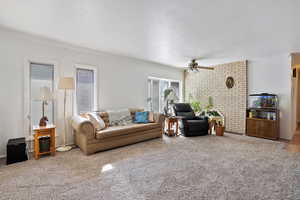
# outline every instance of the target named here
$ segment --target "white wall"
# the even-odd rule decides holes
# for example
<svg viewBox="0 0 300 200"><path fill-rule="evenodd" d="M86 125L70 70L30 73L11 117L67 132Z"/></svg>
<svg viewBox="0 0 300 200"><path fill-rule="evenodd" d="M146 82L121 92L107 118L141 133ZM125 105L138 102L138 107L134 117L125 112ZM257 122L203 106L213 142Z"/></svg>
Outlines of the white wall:
<svg viewBox="0 0 300 200"><path fill-rule="evenodd" d="M24 78L25 60L30 59L34 61L52 61L57 63L58 73L59 76L74 76L75 69L74 64L81 64L97 66L98 72L98 105L99 109L113 109L131 107L147 107L147 77L149 76L173 79L182 81L183 77L182 71L176 68L153 63L126 57L113 55L97 51L90 50L40 38L0 28L0 137L0 155L5 155L6 151L6 143L9 138L24 137L29 134L24 132L24 90ZM57 115L58 135L62 127L63 109L63 93L58 91L56 100L58 104ZM71 132L68 136L69 143L73 141Z"/></svg>
<svg viewBox="0 0 300 200"><path fill-rule="evenodd" d="M286 139L291 139L293 134L291 126L292 126L291 119L291 63L289 54L283 54L259 58L249 59L248 68L248 84L249 94L256 93L260 93L265 92L277 94L279 97L279 106L281 119L280 124L280 137Z"/></svg>

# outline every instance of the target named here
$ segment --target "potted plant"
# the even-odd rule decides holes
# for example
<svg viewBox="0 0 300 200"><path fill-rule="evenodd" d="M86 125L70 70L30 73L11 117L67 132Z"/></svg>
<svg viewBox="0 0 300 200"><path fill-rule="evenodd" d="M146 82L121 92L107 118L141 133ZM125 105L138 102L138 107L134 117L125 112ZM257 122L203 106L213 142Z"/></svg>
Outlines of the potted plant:
<svg viewBox="0 0 300 200"><path fill-rule="evenodd" d="M192 108L197 115L199 115L201 111L201 105L200 101L198 101L194 100L190 103Z"/></svg>
<svg viewBox="0 0 300 200"><path fill-rule="evenodd" d="M201 102L200 101L195 99L192 95L190 92L188 102L189 102L192 108L196 114L197 115L199 115L202 110L201 106Z"/></svg>
<svg viewBox="0 0 300 200"><path fill-rule="evenodd" d="M221 122L218 122L216 126L215 127L216 131L216 135L219 136L223 136L224 135L225 127L226 126L223 126Z"/></svg>

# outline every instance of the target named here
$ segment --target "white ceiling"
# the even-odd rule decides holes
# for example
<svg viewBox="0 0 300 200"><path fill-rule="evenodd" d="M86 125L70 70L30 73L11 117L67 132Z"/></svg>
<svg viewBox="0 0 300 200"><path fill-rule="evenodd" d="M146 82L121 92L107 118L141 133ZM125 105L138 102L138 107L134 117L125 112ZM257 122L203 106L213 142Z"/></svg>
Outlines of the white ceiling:
<svg viewBox="0 0 300 200"><path fill-rule="evenodd" d="M203 58L198 62L203 65L208 65L256 57L300 51L300 1L296 0L185 0L0 0L0 25L25 32L94 49L138 58L179 67L184 67L191 58L198 57Z"/></svg>

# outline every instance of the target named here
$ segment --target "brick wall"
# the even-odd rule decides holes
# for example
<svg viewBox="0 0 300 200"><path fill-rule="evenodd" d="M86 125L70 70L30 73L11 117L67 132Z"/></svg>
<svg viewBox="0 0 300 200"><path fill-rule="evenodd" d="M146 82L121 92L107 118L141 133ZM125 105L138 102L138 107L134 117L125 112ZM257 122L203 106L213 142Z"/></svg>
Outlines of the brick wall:
<svg viewBox="0 0 300 200"><path fill-rule="evenodd" d="M195 100L196 99L199 100L202 104L207 105L209 95L213 98L214 107L223 113L225 117L225 121L226 131L238 133L243 134L245 133L246 119L247 95L247 61L242 61L238 62L229 63L215 66L215 70L201 70L197 73L189 72L185 72L185 84L184 82L185 100L188 101L191 94ZM227 88L225 83L228 76L232 76L235 81L234 87L230 89Z"/></svg>

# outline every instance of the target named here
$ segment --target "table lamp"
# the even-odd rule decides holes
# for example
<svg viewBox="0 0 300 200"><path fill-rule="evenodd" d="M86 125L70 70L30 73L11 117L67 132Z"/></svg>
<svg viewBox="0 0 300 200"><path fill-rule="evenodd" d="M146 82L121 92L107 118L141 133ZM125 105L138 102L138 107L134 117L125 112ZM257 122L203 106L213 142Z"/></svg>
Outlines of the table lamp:
<svg viewBox="0 0 300 200"><path fill-rule="evenodd" d="M45 117L45 105L48 105L47 101L52 100L53 98L52 93L49 87L41 87L40 90L40 92L38 100L41 100L42 102L42 118L40 119L39 126L46 126L47 124L48 119L46 115Z"/></svg>

